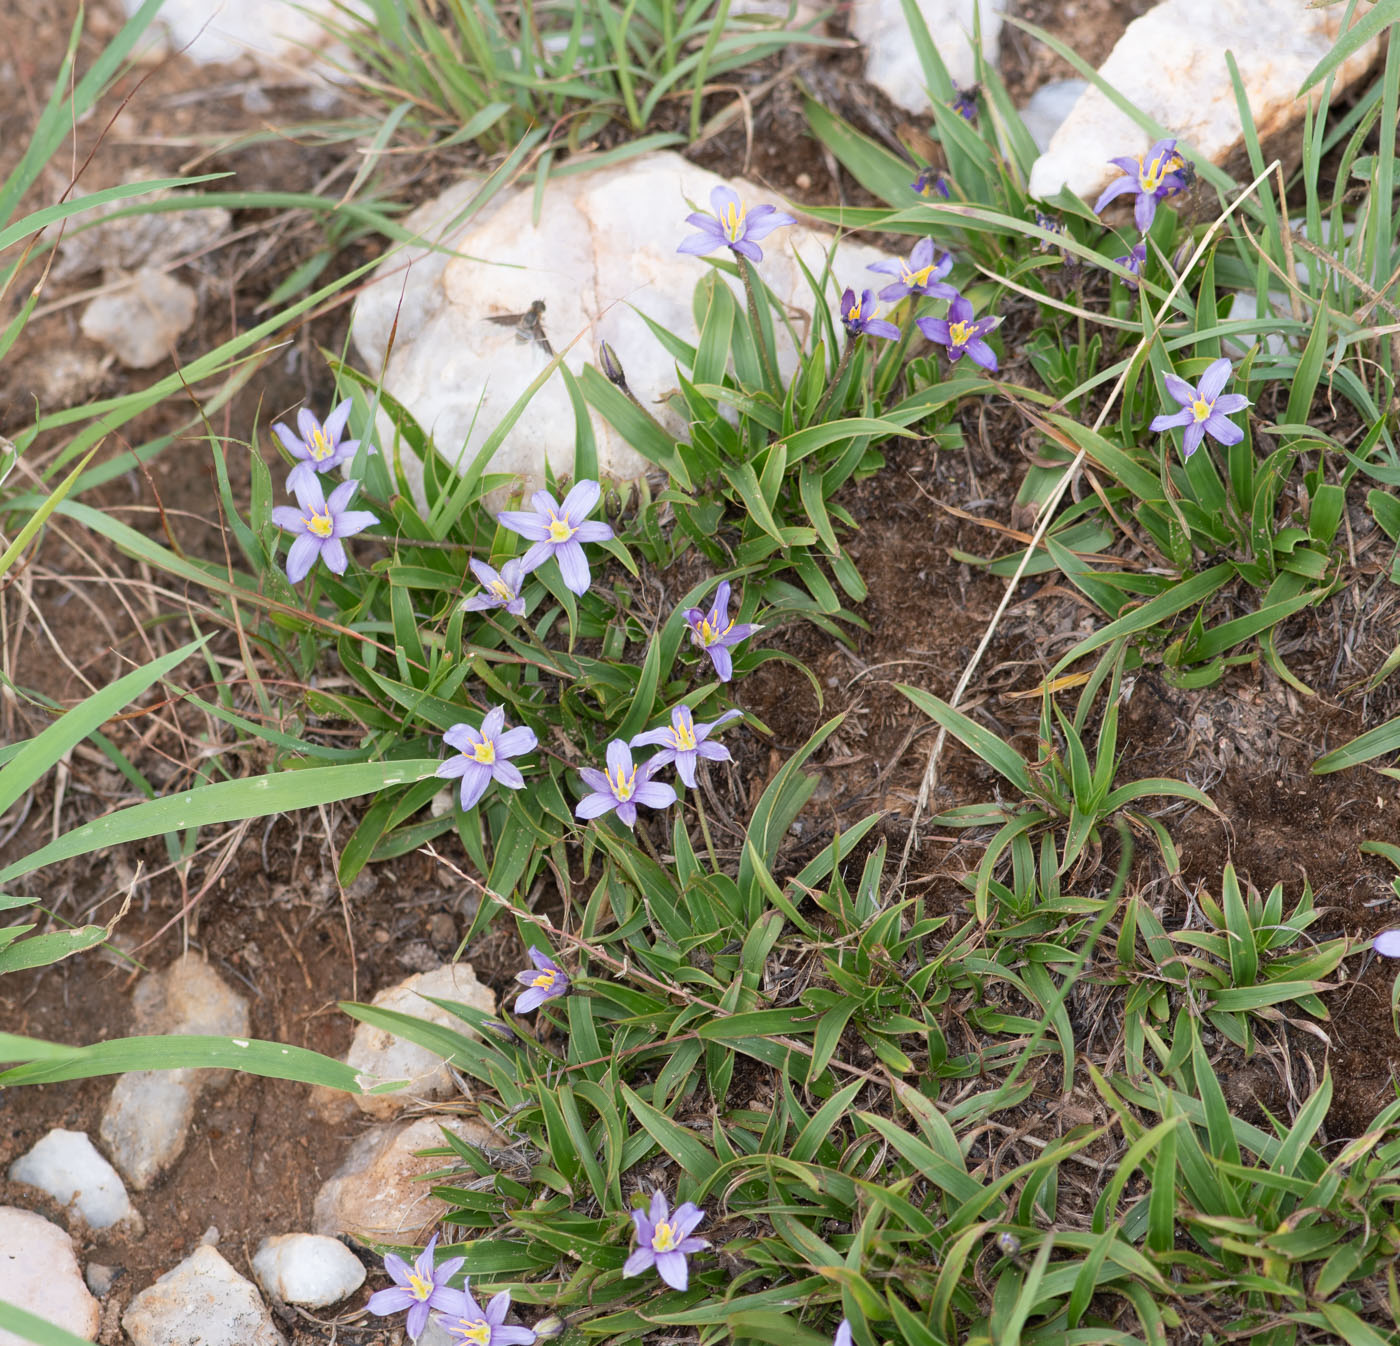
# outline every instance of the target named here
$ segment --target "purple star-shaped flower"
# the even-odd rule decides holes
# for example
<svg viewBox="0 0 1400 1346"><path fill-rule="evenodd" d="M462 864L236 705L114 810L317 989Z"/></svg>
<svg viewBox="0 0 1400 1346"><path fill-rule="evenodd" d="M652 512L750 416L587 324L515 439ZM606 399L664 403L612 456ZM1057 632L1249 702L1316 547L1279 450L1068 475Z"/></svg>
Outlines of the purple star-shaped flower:
<svg viewBox="0 0 1400 1346"><path fill-rule="evenodd" d="M479 731L465 722L454 725L444 733L444 742L459 753L440 764L434 774L443 779L461 778L460 799L463 811L471 810L479 801L493 779L507 789L518 790L525 784L522 774L508 759L531 751L538 745L535 731L523 726L505 730L505 707L497 706L487 711Z"/></svg>
<svg viewBox="0 0 1400 1346"><path fill-rule="evenodd" d="M869 265L868 270L895 276L898 280L880 291L879 298L886 303L896 302L911 293L952 300L959 293L954 287L941 283L941 279L953 268L954 260L951 254L946 254L935 263L933 239L925 237L915 245L907 262L891 260Z"/></svg>
<svg viewBox="0 0 1400 1346"><path fill-rule="evenodd" d="M359 440L340 441L352 407L352 399L346 399L334 408L323 423L311 411L303 406L298 412L296 434L279 421L271 427L283 444L299 461L293 468L287 480L287 489L295 491L295 482L304 476L328 472L353 458L359 446Z"/></svg>
<svg viewBox="0 0 1400 1346"><path fill-rule="evenodd" d="M763 254L756 242L780 227L796 224L795 218L767 204L746 211L738 195L730 187L718 185L711 192L712 215L696 212L687 216L686 222L700 231L684 240L676 250L681 254L704 255L723 245L754 262L761 262Z"/></svg>
<svg viewBox="0 0 1400 1346"><path fill-rule="evenodd" d="M521 560L521 571L527 575L552 557L557 560L565 586L576 595L582 595L589 588L590 574L587 559L580 543L604 541L613 537L612 527L600 521L587 521L587 516L597 504L601 493L599 482L581 479L571 489L560 506L546 489L535 492L531 498L532 511L504 511L496 517L503 526L525 537L533 543Z"/></svg>
<svg viewBox="0 0 1400 1346"><path fill-rule="evenodd" d="M653 1194L649 1212L632 1210L638 1245L623 1266L624 1277L635 1276L654 1266L662 1280L674 1289L684 1291L688 1283L687 1257L710 1246L706 1240L691 1237L691 1232L706 1214L691 1202L681 1203L672 1216L665 1195L658 1191Z"/></svg>
<svg viewBox="0 0 1400 1346"><path fill-rule="evenodd" d="M606 771L588 767L579 768L579 774L591 792L582 798L575 811L577 818L589 821L615 809L620 820L629 827L635 827L638 804L653 808L664 808L675 802L677 797L673 786L652 781L653 764L649 762L634 768L630 747L625 740L613 739L606 750Z"/></svg>
<svg viewBox="0 0 1400 1346"><path fill-rule="evenodd" d="M727 580L720 583L712 606L708 612L698 607L686 610L685 619L691 633L692 643L708 653L719 679L724 682L731 680L733 672L731 647L760 630L761 626L750 623L737 624L728 618L730 584Z"/></svg>
<svg viewBox="0 0 1400 1346"><path fill-rule="evenodd" d="M925 168L919 175L914 182L910 184L913 190L922 197L927 198L935 192L945 199L950 199L950 190L944 177L937 173L931 168Z"/></svg>
<svg viewBox="0 0 1400 1346"><path fill-rule="evenodd" d="M873 294L869 289L864 290L858 300L852 288L847 288L842 295L840 310L841 320L848 335L853 338L863 335L876 336L890 340L899 340L900 329L890 322L869 316L877 304Z"/></svg>
<svg viewBox="0 0 1400 1346"><path fill-rule="evenodd" d="M1196 451L1206 433L1223 445L1235 445L1244 439L1244 431L1226 417L1249 406L1249 400L1241 394L1221 394L1232 370L1229 359L1222 356L1208 366L1196 388L1171 372L1164 377L1168 391L1183 406L1178 412L1158 414L1149 427L1156 432L1179 426L1186 426L1183 438L1184 457L1188 458Z"/></svg>
<svg viewBox="0 0 1400 1346"><path fill-rule="evenodd" d="M464 1346L531 1346L536 1340L536 1333L529 1328L503 1325L509 1311L511 1295L508 1291L499 1291L483 1309L470 1291L469 1282L463 1290L452 1292L452 1303L441 1307L442 1317L439 1321L453 1341Z"/></svg>
<svg viewBox="0 0 1400 1346"><path fill-rule="evenodd" d="M516 558L506 561L499 572L489 565L474 558L469 563L472 572L482 585L483 591L465 600L462 606L470 612L501 608L515 616L524 616L525 604L521 594L525 573L521 560Z"/></svg>
<svg viewBox="0 0 1400 1346"><path fill-rule="evenodd" d="M955 362L965 353L978 365L993 372L998 370L996 354L983 338L1000 324L1001 318L991 316L973 321L973 309L969 300L959 294L951 303L946 319L918 318L915 323L928 339L947 347L950 362Z"/></svg>
<svg viewBox="0 0 1400 1346"><path fill-rule="evenodd" d="M853 1338L852 1329L847 1319L843 1318L837 1330L833 1340L833 1346L853 1346Z"/></svg>
<svg viewBox="0 0 1400 1346"><path fill-rule="evenodd" d="M955 96L948 105L958 114L970 123L975 123L977 116L977 97L979 93L979 86L975 84L966 89L954 86Z"/></svg>
<svg viewBox="0 0 1400 1346"><path fill-rule="evenodd" d="M695 723L691 708L681 703L671 710L671 727L663 727L641 733L630 740L632 747L660 745L663 749L649 760L649 765L654 771L674 761L679 775L688 788L696 787L696 767L699 759L722 761L732 760L729 751L719 744L707 740L718 727L742 714L739 710L730 710L711 722Z"/></svg>
<svg viewBox="0 0 1400 1346"><path fill-rule="evenodd" d="M569 994L570 980L564 971L539 949L533 947L528 950L528 955L534 965L534 971L526 970L516 974L516 980L529 988L518 997L514 1009L515 1014L524 1014L534 1010L548 1000Z"/></svg>
<svg viewBox="0 0 1400 1346"><path fill-rule="evenodd" d="M1174 192L1184 190L1185 182L1174 169L1184 162L1175 150L1176 138L1157 141L1144 155L1112 158L1109 162L1122 170L1124 176L1114 180L1103 191L1093 209L1096 215L1112 200L1125 193L1136 193L1135 222L1141 232L1146 233L1152 223L1159 200Z"/></svg>
<svg viewBox="0 0 1400 1346"><path fill-rule="evenodd" d="M434 1235L411 1266L395 1253L385 1255L385 1269L396 1285L373 1293L365 1307L375 1316L386 1316L407 1309L406 1329L410 1338L417 1340L427 1326L430 1309L443 1310L451 1306L459 1292L449 1288L446 1281L464 1265L465 1257L451 1258L434 1267L434 1251L438 1236Z"/></svg>
<svg viewBox="0 0 1400 1346"><path fill-rule="evenodd" d="M1124 278L1123 282L1128 289L1137 290L1139 281L1135 278L1140 277L1142 268L1146 259L1146 242L1140 241L1126 255L1115 258L1114 261L1128 270L1133 278Z"/></svg>
<svg viewBox="0 0 1400 1346"><path fill-rule="evenodd" d="M1394 929L1381 932L1373 941L1373 947L1376 953L1382 956L1392 958L1400 958L1400 929Z"/></svg>
<svg viewBox="0 0 1400 1346"><path fill-rule="evenodd" d="M356 480L348 480L335 487L328 500L324 495L319 477L314 471L288 481L298 501L298 508L279 506L272 509L270 518L281 528L296 535L287 555L286 574L293 585L303 580L319 557L334 574L342 575L348 563L342 540L380 522L375 515L367 511L348 510L347 506L358 485Z"/></svg>

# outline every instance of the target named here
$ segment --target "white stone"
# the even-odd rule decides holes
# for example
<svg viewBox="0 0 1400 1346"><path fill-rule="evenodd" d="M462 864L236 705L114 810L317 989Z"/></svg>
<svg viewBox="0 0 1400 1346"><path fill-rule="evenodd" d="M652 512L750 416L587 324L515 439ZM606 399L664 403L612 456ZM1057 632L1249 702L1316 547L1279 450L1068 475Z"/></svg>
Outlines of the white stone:
<svg viewBox="0 0 1400 1346"><path fill-rule="evenodd" d="M423 1176L452 1166L451 1158L418 1158L416 1151L444 1147L443 1126L468 1143L484 1148L502 1148L506 1140L479 1119L439 1115L376 1126L356 1140L339 1170L321 1186L313 1206L313 1229L324 1235L352 1234L358 1237L406 1242L426 1235L448 1210L445 1204L433 1196Z"/></svg>
<svg viewBox="0 0 1400 1346"><path fill-rule="evenodd" d="M866 77L899 107L921 113L931 106L922 66L910 36L900 0L854 0L850 7L850 33L867 48ZM968 88L977 81L972 41L975 15L980 10L982 50L987 63L996 65L1005 0L916 0L931 37L955 85Z"/></svg>
<svg viewBox="0 0 1400 1346"><path fill-rule="evenodd" d="M364 1089L391 1080L408 1080L408 1087L386 1095L356 1095L353 1100L362 1111L376 1118L390 1118L417 1101L444 1099L458 1093L449 1068L439 1054L372 1025L360 1023L344 1061L357 1072L357 1081ZM474 1039L478 1034L462 1020L424 999L425 995L460 1002L489 1016L496 1013L494 993L478 981L470 964L460 962L413 975L397 985L379 992L370 1004L452 1029Z"/></svg>
<svg viewBox="0 0 1400 1346"><path fill-rule="evenodd" d="M237 1273L215 1248L201 1245L195 1252L134 1297L122 1317L122 1324L135 1346L285 1346L284 1336L277 1330L254 1285Z"/></svg>
<svg viewBox="0 0 1400 1346"><path fill-rule="evenodd" d="M94 1340L101 1322L101 1308L84 1283L70 1238L62 1229L35 1213L12 1207L0 1207L0 1300L18 1307L89 1341ZM0 1346L30 1346L30 1339L0 1328Z"/></svg>
<svg viewBox="0 0 1400 1346"><path fill-rule="evenodd" d="M544 194L538 226L533 223L533 185L502 192L465 227L451 225L480 187L462 181L406 219L405 228L466 256L411 248L390 254L355 305L351 334L365 369L384 370L383 385L434 438L438 453L453 465L470 463L485 440L548 362L543 349L488 318L527 311L535 299L545 299L544 330L574 376L595 359L601 340L613 345L636 397L679 436L685 424L660 403L676 386L676 365L634 308L689 343L698 338L692 308L695 287L709 269L704 259L676 254L678 244L695 231L684 222L691 209L708 211L711 189L726 181L670 153L657 153L610 168L551 181ZM491 461L490 470L517 474L529 490L543 485L545 456L559 477L573 473L575 414L558 373L535 394ZM776 231L763 240L762 279L792 310L799 333L809 321L814 300L793 253L820 275L833 237L799 225ZM600 418L591 414L601 478L635 481L649 465ZM866 266L886 255L865 245L842 242L827 303L834 305L845 285L879 288ZM772 193L737 180L729 183L748 205L782 204ZM778 326L780 370L790 374L798 359ZM387 420L380 419L380 445L393 443ZM396 324L393 351L384 358Z"/></svg>
<svg viewBox="0 0 1400 1346"><path fill-rule="evenodd" d="M1107 83L1179 138L1192 157L1222 164L1242 138L1242 128L1224 53L1234 54L1255 124L1263 141L1303 113L1296 95L1303 80L1336 43L1346 5L1311 7L1302 0L1165 0L1129 26L1099 71ZM1064 185L1091 205L1105 185L1120 173L1107 159L1145 152L1153 139L1095 87L1085 91L1032 170L1028 188L1033 197L1052 197ZM1339 95L1373 60L1377 47L1375 39L1353 54L1337 72L1333 91ZM1320 98L1320 85L1308 97Z"/></svg>
<svg viewBox="0 0 1400 1346"><path fill-rule="evenodd" d="M9 1177L12 1182L32 1185L44 1191L62 1205L69 1206L93 1229L106 1229L120 1222L137 1223L139 1219L118 1173L97 1150L85 1132L55 1128L10 1166Z"/></svg>
<svg viewBox="0 0 1400 1346"><path fill-rule="evenodd" d="M336 54L331 39L316 17L346 22L344 9L367 13L357 0L166 0L155 23L163 40L159 46L166 54L178 52L198 64L230 63L247 54L283 74L309 79L308 67L315 67L307 48ZM143 0L123 0L128 16L138 9Z"/></svg>
<svg viewBox="0 0 1400 1346"><path fill-rule="evenodd" d="M357 1290L366 1280L366 1271L359 1258L337 1239L318 1234L295 1233L264 1238L252 1260L253 1271L265 1291L286 1303L320 1309L335 1304Z"/></svg>
<svg viewBox="0 0 1400 1346"><path fill-rule="evenodd" d="M144 269L120 282L117 288L92 300L81 315L80 328L85 336L103 345L127 368L146 369L171 357L177 338L192 324L197 308L197 295L193 289L158 270Z"/></svg>
<svg viewBox="0 0 1400 1346"><path fill-rule="evenodd" d="M1063 123L1083 93L1090 87L1087 82L1078 78L1049 82L1035 90L1025 107L1020 111L1020 115L1032 139L1042 154L1047 150L1054 134Z"/></svg>
<svg viewBox="0 0 1400 1346"><path fill-rule="evenodd" d="M100 1136L121 1173L136 1190L143 1190L179 1156L183 1148L196 1101L203 1089L223 1087L231 1076L227 1070L132 1071L118 1078L100 1124ZM133 994L133 1034L189 1034L246 1037L250 1029L247 1000L227 986L198 954L188 953L164 970L143 978Z"/></svg>

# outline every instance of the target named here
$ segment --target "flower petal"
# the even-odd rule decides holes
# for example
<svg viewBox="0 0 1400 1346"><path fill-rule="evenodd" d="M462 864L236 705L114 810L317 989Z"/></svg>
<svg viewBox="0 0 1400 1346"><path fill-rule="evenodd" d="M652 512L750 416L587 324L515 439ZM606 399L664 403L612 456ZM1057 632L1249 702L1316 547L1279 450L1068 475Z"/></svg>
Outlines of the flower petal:
<svg viewBox="0 0 1400 1346"><path fill-rule="evenodd" d="M338 443L345 429L352 407L352 399L347 398L337 405L329 414L323 424L323 431L328 441L333 445Z"/></svg>
<svg viewBox="0 0 1400 1346"><path fill-rule="evenodd" d="M983 340L979 337L973 337L966 345L965 349L969 357L980 366L992 372L998 372L997 358L992 348Z"/></svg>
<svg viewBox="0 0 1400 1346"><path fill-rule="evenodd" d="M1214 410L1221 414L1228 415L1236 413L1251 405L1250 400L1242 394L1235 393L1223 394L1216 399L1214 405Z"/></svg>
<svg viewBox="0 0 1400 1346"><path fill-rule="evenodd" d="M1242 428L1216 411L1211 414L1203 424L1203 429L1224 446L1239 444L1244 438L1244 432Z"/></svg>
<svg viewBox="0 0 1400 1346"><path fill-rule="evenodd" d="M565 587L575 594L580 596L588 591L591 577L586 555L578 542L571 538L555 547L555 555Z"/></svg>
<svg viewBox="0 0 1400 1346"><path fill-rule="evenodd" d="M609 785L608 780L603 771L590 767L579 767L578 773L590 790L607 793Z"/></svg>
<svg viewBox="0 0 1400 1346"><path fill-rule="evenodd" d="M588 542L599 542L611 539L614 535L613 529L606 523L602 521L586 520L575 527L574 540L581 543Z"/></svg>
<svg viewBox="0 0 1400 1346"><path fill-rule="evenodd" d="M1164 380L1168 391L1173 398L1184 407L1190 407L1196 399L1196 390L1186 381L1174 373L1168 372Z"/></svg>
<svg viewBox="0 0 1400 1346"><path fill-rule="evenodd" d="M1101 213L1105 206L1124 193L1138 190L1135 177L1124 176L1114 180L1104 189L1093 208L1095 214ZM1137 171L1135 163L1133 172Z"/></svg>
<svg viewBox="0 0 1400 1346"><path fill-rule="evenodd" d="M948 321L944 319L921 317L916 319L916 325L926 338L933 342L947 346L951 344L952 340Z"/></svg>
<svg viewBox="0 0 1400 1346"><path fill-rule="evenodd" d="M348 565L348 558L343 543L339 537L333 536L323 540L321 544L321 556L324 563L331 572L337 575L344 575Z"/></svg>
<svg viewBox="0 0 1400 1346"><path fill-rule="evenodd" d="M1163 413L1154 418L1149 428L1153 432L1161 432L1171 428L1191 424L1194 419L1194 413L1188 408L1184 408L1175 413Z"/></svg>
<svg viewBox="0 0 1400 1346"><path fill-rule="evenodd" d="M549 537L548 525L533 512L509 510L497 514L497 521L504 527L523 536L532 541L543 541Z"/></svg>
<svg viewBox="0 0 1400 1346"><path fill-rule="evenodd" d="M1376 953L1385 957L1400 957L1400 929L1384 931L1377 935L1373 942L1373 947Z"/></svg>
<svg viewBox="0 0 1400 1346"><path fill-rule="evenodd" d="M1220 396L1230 376L1231 370L1231 361L1226 357L1220 357L1209 365L1202 376L1198 388L1198 394L1201 399L1212 403Z"/></svg>
<svg viewBox="0 0 1400 1346"><path fill-rule="evenodd" d="M377 516L368 511L345 510L334 519L334 535L338 538L354 536L368 528L378 525L380 521Z"/></svg>
<svg viewBox="0 0 1400 1346"><path fill-rule="evenodd" d="M699 755L698 749L677 751L674 755L674 759L678 775L688 789L695 789L697 785L696 776L696 766ZM641 790L637 796L641 798ZM663 764L657 763L658 767Z"/></svg>
<svg viewBox="0 0 1400 1346"><path fill-rule="evenodd" d="M729 651L723 644L713 644L707 650L717 675L722 682L727 682L731 680L733 675L733 662Z"/></svg>
<svg viewBox="0 0 1400 1346"><path fill-rule="evenodd" d="M688 1265L685 1255L677 1251L670 1251L656 1254L656 1267L659 1275L666 1284L679 1291L684 1291L688 1284Z"/></svg>
<svg viewBox="0 0 1400 1346"><path fill-rule="evenodd" d="M490 768L493 779L507 789L522 789L525 783L523 775L519 769L507 760L499 758Z"/></svg>
<svg viewBox="0 0 1400 1346"><path fill-rule="evenodd" d="M321 553L321 539L308 532L303 532L293 542L288 553L286 567L289 581L293 584L300 583L306 576Z"/></svg>
<svg viewBox="0 0 1400 1346"><path fill-rule="evenodd" d="M605 755L608 769L608 775L614 780L632 775L633 767L633 759L626 740L614 739L608 745Z"/></svg>
<svg viewBox="0 0 1400 1346"><path fill-rule="evenodd" d="M632 1277L640 1274L654 1265L656 1256L651 1248L643 1246L634 1250L623 1265L622 1271L623 1277Z"/></svg>
<svg viewBox="0 0 1400 1346"><path fill-rule="evenodd" d="M677 253L691 255L705 255L724 245L726 241L721 237L699 233L688 237L676 248Z"/></svg>
<svg viewBox="0 0 1400 1346"><path fill-rule="evenodd" d="M300 534L306 532L306 527L303 515L297 510L289 506L276 506L271 511L271 519L279 527L287 531Z"/></svg>
<svg viewBox="0 0 1400 1346"><path fill-rule="evenodd" d="M595 790L580 800L575 810L575 818L589 820L599 817L617 807L617 802L613 794Z"/></svg>
<svg viewBox="0 0 1400 1346"><path fill-rule="evenodd" d="M1139 194L1135 203L1134 214L1135 223L1140 232L1145 234L1149 229L1154 218L1157 206L1157 196L1152 193L1143 192Z"/></svg>
<svg viewBox="0 0 1400 1346"><path fill-rule="evenodd" d="M476 806L491 783L492 776L491 767L479 762L469 761L461 778L460 791L460 803L463 811L469 811Z"/></svg>
<svg viewBox="0 0 1400 1346"><path fill-rule="evenodd" d="M577 482L567 494L561 506L560 516L572 526L577 527L592 511L596 506L601 494L600 484L593 480L584 479Z"/></svg>
<svg viewBox="0 0 1400 1346"><path fill-rule="evenodd" d="M359 484L356 479L347 479L334 488L327 500L328 509L332 515L338 515L346 510Z"/></svg>
<svg viewBox="0 0 1400 1346"><path fill-rule="evenodd" d="M498 757L514 757L534 750L538 743L537 734L527 726L517 726L500 733L496 738L496 749Z"/></svg>
<svg viewBox="0 0 1400 1346"><path fill-rule="evenodd" d="M1183 438L1183 449L1184 457L1188 458L1200 447L1204 434L1204 423L1193 420L1186 428Z"/></svg>
<svg viewBox="0 0 1400 1346"><path fill-rule="evenodd" d="M652 808L666 808L677 801L677 796L673 787L667 784L652 781L648 781L637 785L632 798L637 803ZM678 770L681 755L677 754Z"/></svg>
<svg viewBox="0 0 1400 1346"><path fill-rule="evenodd" d="M483 740L496 740L505 726L505 711L503 706L495 706L488 710L484 717L480 729L480 733Z"/></svg>

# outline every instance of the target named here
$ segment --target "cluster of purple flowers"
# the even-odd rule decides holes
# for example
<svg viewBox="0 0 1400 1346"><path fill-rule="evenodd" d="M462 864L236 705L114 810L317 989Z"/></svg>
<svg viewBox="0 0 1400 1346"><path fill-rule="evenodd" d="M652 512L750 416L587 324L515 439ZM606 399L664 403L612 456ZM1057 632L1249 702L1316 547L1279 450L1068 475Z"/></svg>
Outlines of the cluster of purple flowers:
<svg viewBox="0 0 1400 1346"><path fill-rule="evenodd" d="M1178 148L1175 137L1156 141L1144 155L1115 157L1108 161L1120 169L1123 175L1109 183L1095 203L1094 212L1099 213L1112 201L1125 194L1135 195L1134 220L1142 238L1124 255L1113 260L1132 274L1124 283L1134 290L1146 260L1146 235L1151 226L1159 202L1186 190L1195 172Z"/></svg>
<svg viewBox="0 0 1400 1346"><path fill-rule="evenodd" d="M296 433L279 422L272 429L297 462L287 477L286 487L296 498L298 507L278 506L271 511L272 521L294 537L285 563L288 580L295 585L304 579L319 558L333 574L342 575L349 564L343 541L380 522L373 513L348 508L359 483L353 479L343 481L326 497L320 477L352 459L359 446L359 440L341 440L352 405L348 398L338 405L323 423L306 407L299 410Z"/></svg>

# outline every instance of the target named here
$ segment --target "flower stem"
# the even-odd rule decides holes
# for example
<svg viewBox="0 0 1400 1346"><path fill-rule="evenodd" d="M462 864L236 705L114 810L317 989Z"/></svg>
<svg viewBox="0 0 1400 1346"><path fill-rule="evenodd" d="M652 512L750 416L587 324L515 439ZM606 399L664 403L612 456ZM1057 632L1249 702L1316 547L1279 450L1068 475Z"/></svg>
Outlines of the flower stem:
<svg viewBox="0 0 1400 1346"><path fill-rule="evenodd" d="M775 397L781 397L781 386L771 352L763 334L763 329L760 323L753 268L747 259L740 259L740 268L746 295L746 305L754 338L769 386Z"/></svg>
<svg viewBox="0 0 1400 1346"><path fill-rule="evenodd" d="M826 393L818 407L813 420L813 424L820 424L850 364L858 338L848 336L848 339Z"/></svg>
<svg viewBox="0 0 1400 1346"><path fill-rule="evenodd" d="M712 873L717 876L720 872L719 866L708 823L707 816L703 801L703 794L697 782L697 787L694 793L694 801Z"/></svg>

